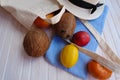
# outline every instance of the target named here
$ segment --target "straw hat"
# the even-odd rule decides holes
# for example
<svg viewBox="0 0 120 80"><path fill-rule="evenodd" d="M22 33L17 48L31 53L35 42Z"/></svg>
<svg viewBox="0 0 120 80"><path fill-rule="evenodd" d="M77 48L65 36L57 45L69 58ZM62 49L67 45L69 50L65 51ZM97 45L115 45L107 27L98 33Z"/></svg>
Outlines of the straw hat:
<svg viewBox="0 0 120 80"><path fill-rule="evenodd" d="M104 9L104 5L105 1L103 0L57 0L60 4L61 5L65 7L66 9L77 17L79 17L81 19L90 20L95 19L101 15Z"/></svg>

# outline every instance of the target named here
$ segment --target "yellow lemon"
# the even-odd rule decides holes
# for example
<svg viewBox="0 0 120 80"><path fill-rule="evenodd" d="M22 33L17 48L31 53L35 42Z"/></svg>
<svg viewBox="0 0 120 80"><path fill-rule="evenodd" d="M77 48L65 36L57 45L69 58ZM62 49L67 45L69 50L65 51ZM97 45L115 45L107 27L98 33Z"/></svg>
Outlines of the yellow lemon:
<svg viewBox="0 0 120 80"><path fill-rule="evenodd" d="M77 63L79 54L78 53L78 49L72 44L68 44L70 45L66 45L62 50L60 56L60 60L63 66L67 68L71 68L72 67Z"/></svg>

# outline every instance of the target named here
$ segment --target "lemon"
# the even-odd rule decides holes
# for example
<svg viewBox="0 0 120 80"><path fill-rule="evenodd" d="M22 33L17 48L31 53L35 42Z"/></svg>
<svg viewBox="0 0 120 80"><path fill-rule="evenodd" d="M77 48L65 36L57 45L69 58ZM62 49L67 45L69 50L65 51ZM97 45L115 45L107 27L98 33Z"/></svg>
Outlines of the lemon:
<svg viewBox="0 0 120 80"><path fill-rule="evenodd" d="M79 54L78 53L78 49L72 44L68 44L70 45L66 45L62 50L60 54L60 60L62 65L67 68L71 68L72 67L77 63Z"/></svg>

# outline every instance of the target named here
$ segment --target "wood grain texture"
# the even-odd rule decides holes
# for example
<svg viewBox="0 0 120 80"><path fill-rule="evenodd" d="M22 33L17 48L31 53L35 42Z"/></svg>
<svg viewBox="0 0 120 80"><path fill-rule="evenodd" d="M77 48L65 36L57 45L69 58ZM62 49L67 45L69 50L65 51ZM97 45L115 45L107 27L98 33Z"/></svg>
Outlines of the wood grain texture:
<svg viewBox="0 0 120 80"><path fill-rule="evenodd" d="M20 24L9 14L4 10L1 7L0 10L0 80L82 80L62 70L51 65L48 62L47 63L43 57L35 59L28 56L25 52L22 44L24 36L27 30ZM109 6L109 10L105 24L104 30L102 36L104 40L105 40L118 56L120 56L120 46L119 48L120 42L120 16L119 12L120 8L120 0L106 0L106 4ZM120 74L113 73L110 79L108 80L120 80ZM103 56L104 56L107 58L106 54L105 56L99 47L98 48L96 52ZM95 80L92 76L88 75L88 80Z"/></svg>

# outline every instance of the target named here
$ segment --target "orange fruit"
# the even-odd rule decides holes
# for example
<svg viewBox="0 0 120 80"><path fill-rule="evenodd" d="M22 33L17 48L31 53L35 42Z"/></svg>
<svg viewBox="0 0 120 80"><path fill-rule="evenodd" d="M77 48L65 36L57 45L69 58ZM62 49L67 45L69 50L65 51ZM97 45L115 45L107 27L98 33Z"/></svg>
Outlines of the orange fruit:
<svg viewBox="0 0 120 80"><path fill-rule="evenodd" d="M40 28L48 28L50 25L51 24L39 17L37 17L34 22L35 26L39 27Z"/></svg>
<svg viewBox="0 0 120 80"><path fill-rule="evenodd" d="M95 61L93 60L92 60L88 63L87 68L89 73L94 77L98 79L102 79L103 80L107 79L112 75L112 71L101 65Z"/></svg>

